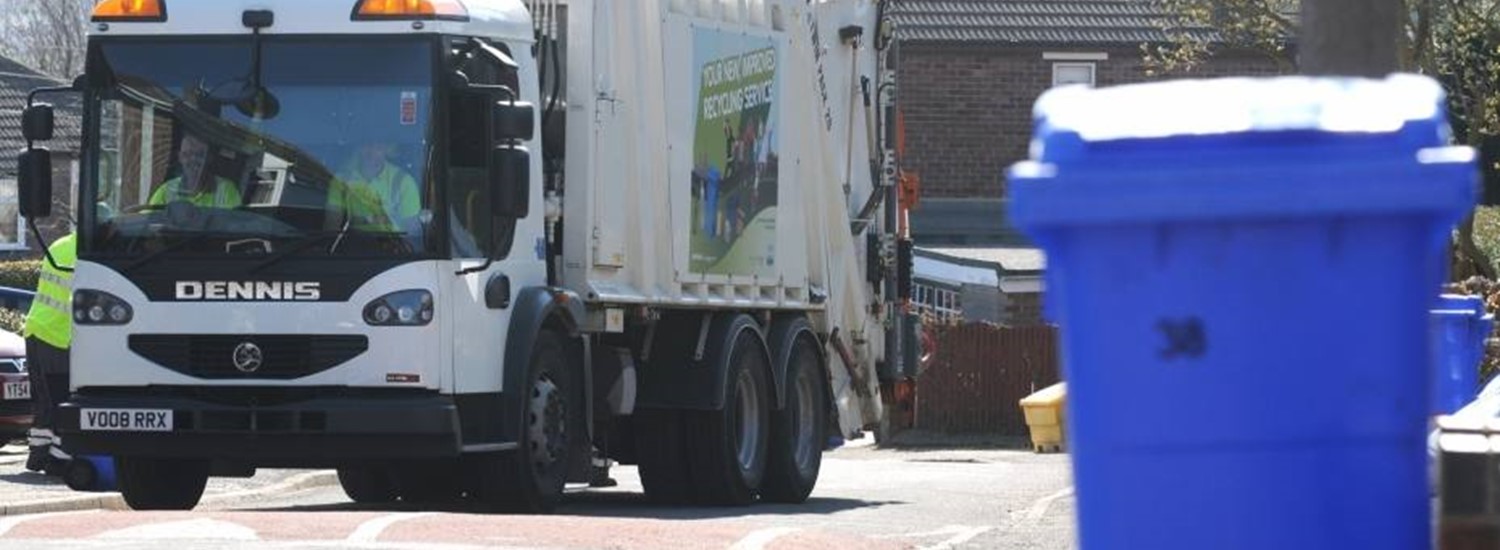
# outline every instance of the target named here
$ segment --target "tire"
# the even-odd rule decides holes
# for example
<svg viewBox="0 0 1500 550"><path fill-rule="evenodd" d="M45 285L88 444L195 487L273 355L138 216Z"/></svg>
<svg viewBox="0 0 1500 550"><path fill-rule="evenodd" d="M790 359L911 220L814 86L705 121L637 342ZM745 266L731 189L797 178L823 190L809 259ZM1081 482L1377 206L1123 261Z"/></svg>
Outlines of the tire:
<svg viewBox="0 0 1500 550"><path fill-rule="evenodd" d="M753 503L759 494L766 469L770 428L770 398L769 365L757 333L751 330L735 331L726 378L724 409L716 411L683 411L687 431L686 448L695 501L700 504L714 506L741 506Z"/></svg>
<svg viewBox="0 0 1500 550"><path fill-rule="evenodd" d="M375 467L361 467L359 468L338 468L337 473L339 482L344 492L353 502L363 504L380 504L394 502L398 496L396 483L388 469Z"/></svg>
<svg viewBox="0 0 1500 550"><path fill-rule="evenodd" d="M413 465L408 469L394 476L394 492L399 495L402 501L409 503L445 504L461 500L464 494L460 471L457 466L445 462L433 461Z"/></svg>
<svg viewBox="0 0 1500 550"><path fill-rule="evenodd" d="M119 489L128 506L134 510L169 510L184 511L193 509L202 497L209 475L209 462L205 460L184 460L117 457L116 462Z"/></svg>
<svg viewBox="0 0 1500 550"><path fill-rule="evenodd" d="M632 419L635 437L635 455L638 462L639 475L648 500L659 505L680 505L690 503L692 498L686 453L683 444L683 421L681 412L674 410L638 410Z"/></svg>
<svg viewBox="0 0 1500 550"><path fill-rule="evenodd" d="M586 437L583 422L584 411L576 368L571 364L564 338L555 332L544 331L537 340L524 387L529 393L517 418L521 439L518 449L481 458L475 482L477 496L481 502L502 510L520 513L551 513L561 501L574 437Z"/></svg>
<svg viewBox="0 0 1500 550"><path fill-rule="evenodd" d="M822 452L827 440L828 404L826 400L826 378L814 343L805 337L796 339L786 370L785 407L773 413L771 418L771 440L762 499L771 502L796 504L805 502L815 486L821 466Z"/></svg>

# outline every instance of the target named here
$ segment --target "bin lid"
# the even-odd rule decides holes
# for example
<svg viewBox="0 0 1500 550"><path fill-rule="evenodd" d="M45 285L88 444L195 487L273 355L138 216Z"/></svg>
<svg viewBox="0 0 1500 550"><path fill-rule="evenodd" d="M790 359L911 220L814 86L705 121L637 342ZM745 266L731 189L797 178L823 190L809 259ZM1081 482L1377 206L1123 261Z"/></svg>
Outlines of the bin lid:
<svg viewBox="0 0 1500 550"><path fill-rule="evenodd" d="M1445 113L1446 95L1439 84L1427 76L1399 74L1380 79L1344 77L1290 77L1194 79L1094 88L1077 85L1051 89L1036 102L1031 158L1009 169L1013 222L1024 228L1050 222L1168 221L1246 216L1286 216L1427 211L1454 217L1473 205L1478 173L1472 148L1449 146L1452 137Z"/></svg>
<svg viewBox="0 0 1500 550"><path fill-rule="evenodd" d="M1044 388L1020 400L1020 406L1054 406L1060 403L1065 399L1066 393L1066 382L1061 382Z"/></svg>
<svg viewBox="0 0 1500 550"><path fill-rule="evenodd" d="M1446 310L1461 310L1466 311L1473 315L1479 316L1485 313L1484 306L1484 301L1481 296L1473 295L1449 294L1444 294L1439 297L1437 309Z"/></svg>

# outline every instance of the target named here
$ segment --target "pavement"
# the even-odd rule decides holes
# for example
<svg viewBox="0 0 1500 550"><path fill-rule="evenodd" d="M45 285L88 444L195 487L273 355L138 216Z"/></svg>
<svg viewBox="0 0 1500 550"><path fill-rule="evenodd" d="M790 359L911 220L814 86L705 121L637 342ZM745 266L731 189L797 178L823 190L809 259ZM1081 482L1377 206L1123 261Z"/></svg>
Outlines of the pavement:
<svg viewBox="0 0 1500 550"><path fill-rule="evenodd" d="M808 503L797 505L761 504L738 508L653 506L645 501L634 467L617 467L612 473L620 485L609 489L573 488L556 514L540 516L486 514L463 504L423 507L401 504L373 506L350 503L328 472L263 473L250 480L214 480L240 483L239 490L220 485L210 487L211 497L192 512L140 512L99 509L0 517L0 548L158 548L169 545L176 550L259 548L367 548L389 550L493 548L561 549L566 548L670 549L729 548L737 550L835 548L944 550L966 548L1017 550L1068 550L1075 548L1072 489L1067 456L988 448L892 450L857 444L826 454L819 483ZM0 493L0 502L8 502L10 493Z"/></svg>
<svg viewBox="0 0 1500 550"><path fill-rule="evenodd" d="M24 466L28 450L22 445L0 446L0 517L30 514L91 510L128 510L123 498L116 492L74 492L61 479L26 470ZM252 478L212 478L205 492L204 505L237 503L263 498L268 494L292 492L318 486L337 486L336 475L330 471L267 469L260 470Z"/></svg>

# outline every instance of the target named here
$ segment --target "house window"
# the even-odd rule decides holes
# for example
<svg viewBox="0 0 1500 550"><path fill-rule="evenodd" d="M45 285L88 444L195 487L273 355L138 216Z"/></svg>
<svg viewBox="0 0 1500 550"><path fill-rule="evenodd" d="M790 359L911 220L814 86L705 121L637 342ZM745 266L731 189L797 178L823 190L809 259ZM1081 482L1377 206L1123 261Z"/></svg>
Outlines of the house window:
<svg viewBox="0 0 1500 550"><path fill-rule="evenodd" d="M912 289L912 304L918 313L930 316L940 323L952 323L961 321L963 317L960 298L958 291L938 286L930 285L914 281Z"/></svg>
<svg viewBox="0 0 1500 550"><path fill-rule="evenodd" d="M1053 62L1052 85L1057 86L1080 84L1091 86L1095 85L1095 63L1091 62Z"/></svg>
<svg viewBox="0 0 1500 550"><path fill-rule="evenodd" d="M0 179L0 250L21 250L25 248L24 227L24 222L19 214L18 191L18 184L15 178Z"/></svg>

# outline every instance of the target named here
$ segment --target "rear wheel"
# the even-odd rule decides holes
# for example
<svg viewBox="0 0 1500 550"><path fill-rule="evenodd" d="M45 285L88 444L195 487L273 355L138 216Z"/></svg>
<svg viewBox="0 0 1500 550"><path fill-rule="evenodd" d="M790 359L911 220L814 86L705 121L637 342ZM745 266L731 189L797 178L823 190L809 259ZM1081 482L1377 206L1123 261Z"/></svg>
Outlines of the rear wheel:
<svg viewBox="0 0 1500 550"><path fill-rule="evenodd" d="M686 447L695 500L701 504L738 506L752 503L758 495L765 475L770 427L769 366L757 334L750 330L735 331L726 378L726 396L724 409L716 411L684 411L688 439Z"/></svg>
<svg viewBox="0 0 1500 550"><path fill-rule="evenodd" d="M814 344L807 338L799 338L794 345L787 367L786 378L787 382L785 407L771 416L771 442L766 481L761 497L769 501L785 503L800 503L805 501L813 489L820 471L822 451L826 442L826 431L828 411L825 395L826 379Z"/></svg>
<svg viewBox="0 0 1500 550"><path fill-rule="evenodd" d="M134 510L190 510L197 505L203 494L209 475L209 462L205 460L182 460L126 457L116 457L116 464L119 488L126 503Z"/></svg>
<svg viewBox="0 0 1500 550"><path fill-rule="evenodd" d="M385 468L373 467L359 467L355 468L339 468L337 474L340 485L347 496L354 502L364 504L387 503L395 501L398 495L395 482L390 472Z"/></svg>
<svg viewBox="0 0 1500 550"><path fill-rule="evenodd" d="M584 413L574 370L570 367L565 339L553 332L543 332L536 343L524 390L528 392L522 405L519 448L484 459L477 477L477 489L480 500L507 510L524 513L550 513L561 500L574 437L586 437L580 426Z"/></svg>

